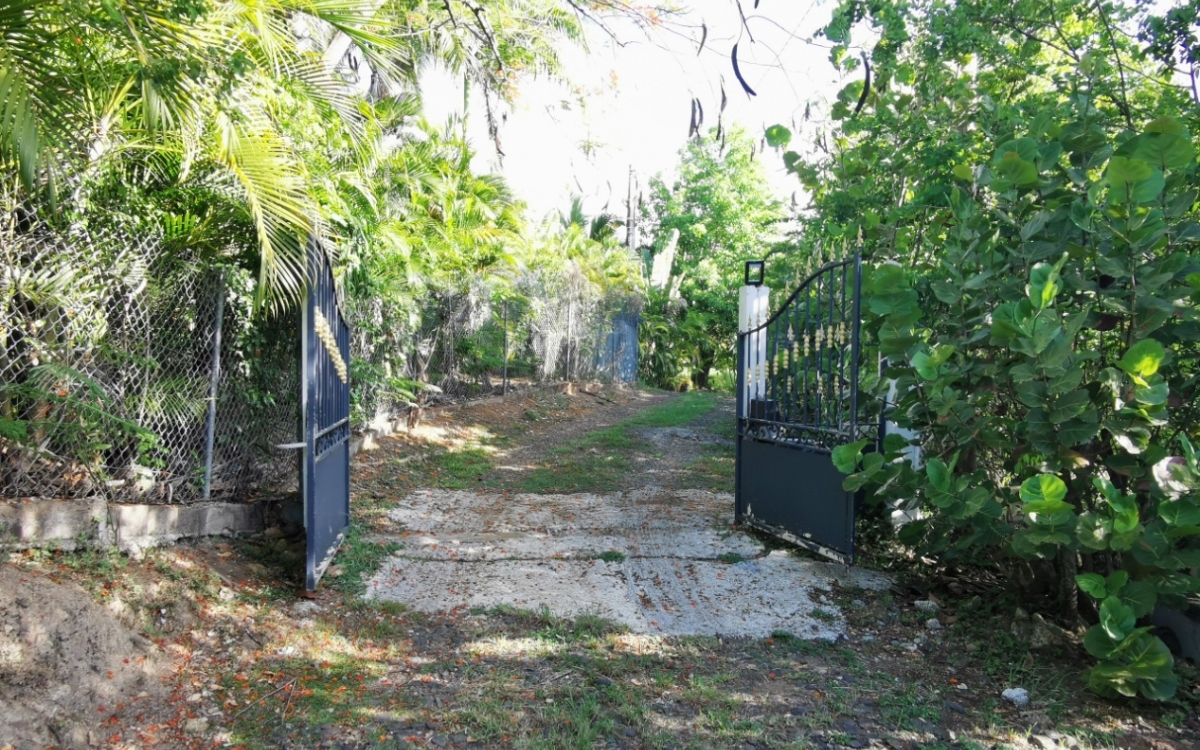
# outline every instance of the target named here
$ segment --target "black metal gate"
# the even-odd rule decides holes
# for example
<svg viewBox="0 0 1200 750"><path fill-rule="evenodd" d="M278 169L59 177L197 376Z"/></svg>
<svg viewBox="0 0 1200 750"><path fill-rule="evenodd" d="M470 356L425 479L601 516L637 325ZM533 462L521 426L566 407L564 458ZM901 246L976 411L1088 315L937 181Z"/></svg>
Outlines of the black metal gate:
<svg viewBox="0 0 1200 750"><path fill-rule="evenodd" d="M327 256L318 243L310 241L308 251L309 286L302 317L301 346L301 402L303 446L301 480L307 541L306 584L308 590L314 590L337 551L349 527L349 439L350 435L349 330L338 301L334 277Z"/></svg>
<svg viewBox="0 0 1200 750"><path fill-rule="evenodd" d="M832 464L833 449L874 433L874 426L863 424L859 403L861 255L826 264L801 283L776 313L764 321L754 321L738 338L737 455L735 489L735 519L844 563L853 563L856 495L842 489L845 476Z"/></svg>

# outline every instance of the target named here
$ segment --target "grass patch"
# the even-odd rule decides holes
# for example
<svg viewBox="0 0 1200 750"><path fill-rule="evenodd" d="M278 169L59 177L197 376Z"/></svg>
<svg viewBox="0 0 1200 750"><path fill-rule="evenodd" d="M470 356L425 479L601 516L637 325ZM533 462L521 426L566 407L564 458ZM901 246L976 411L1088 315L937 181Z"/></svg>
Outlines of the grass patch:
<svg viewBox="0 0 1200 750"><path fill-rule="evenodd" d="M709 413L719 404L719 397L710 393L690 392L651 408L643 413L614 425L596 430L566 443L554 451L554 465L537 467L524 476L518 483L519 491L533 493L552 493L568 491L603 492L616 490L624 486L639 457L651 453L652 444L636 434L637 430L687 425ZM712 468L712 480L698 472L699 482L707 487L711 481L722 481L733 476L730 468Z"/></svg>
<svg viewBox="0 0 1200 750"><path fill-rule="evenodd" d="M685 392L678 398L657 406L638 416L626 421L623 426L635 429L668 427L686 425L705 415L718 405L720 398L717 394L702 392Z"/></svg>
<svg viewBox="0 0 1200 750"><path fill-rule="evenodd" d="M721 562L727 564L735 564L743 561L747 558L738 553L728 552L720 555L717 559Z"/></svg>
<svg viewBox="0 0 1200 750"><path fill-rule="evenodd" d="M610 550L601 553L594 558L608 562L622 562L627 558L624 554L618 551Z"/></svg>
<svg viewBox="0 0 1200 750"><path fill-rule="evenodd" d="M493 458L485 449L478 447L469 447L462 450L437 454L429 459L423 467L423 473L428 477L428 486L451 490L460 490L478 487L494 468Z"/></svg>
<svg viewBox="0 0 1200 750"><path fill-rule="evenodd" d="M361 596L366 590L365 579L376 571L383 562L403 546L397 543L372 541L366 538L367 532L362 524L351 524L335 559L335 564L342 568L342 574L337 577L326 576L322 579L328 587L355 597Z"/></svg>

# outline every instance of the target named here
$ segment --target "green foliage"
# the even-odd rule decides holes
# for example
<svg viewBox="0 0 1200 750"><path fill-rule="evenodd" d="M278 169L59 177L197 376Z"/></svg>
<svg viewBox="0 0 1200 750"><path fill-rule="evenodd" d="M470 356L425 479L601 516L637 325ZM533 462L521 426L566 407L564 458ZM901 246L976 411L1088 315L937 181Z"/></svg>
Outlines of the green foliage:
<svg viewBox="0 0 1200 750"><path fill-rule="evenodd" d="M769 249L771 227L783 219L782 207L770 194L762 168L754 156L754 144L745 132L734 128L720 140L714 130L706 138L692 141L681 152L677 181L670 187L657 178L652 183L649 209L653 235L664 241L674 230L680 232L669 282L664 289L652 290L644 310L640 336L642 378L654 386L676 389L688 383L700 388L709 388L708 375L713 368L733 369L733 344L736 333L738 288L742 285L743 261L764 256ZM783 144L788 137L783 129L772 131L772 138Z"/></svg>
<svg viewBox="0 0 1200 750"><path fill-rule="evenodd" d="M855 21L866 21L881 36L872 53L874 82L861 110L833 107L841 126L828 158L784 160L813 196L805 242L825 246L861 236L868 267L864 288L864 340L889 362L884 378L866 385L882 400L893 380L896 391L889 419L919 434L926 462L919 468L904 460L907 441L892 436L877 455L849 445L834 456L849 489L866 488L875 502L924 509L924 517L900 529L899 540L938 560L1011 565L1025 559L1058 596L1058 614L1065 622L1092 619L1086 646L1097 661L1088 685L1101 694L1166 699L1176 690L1170 653L1140 622L1159 600L1177 604L1200 587L1191 571L1200 564L1200 485L1190 438L1196 437L1200 326L1197 196L1200 192L1190 92L1175 86L1112 25L1134 15L1132 8L1061 0L1018 3L950 3L915 14L908 4L842 5L826 33L835 44L846 44ZM1093 614L1077 610L1078 590L1098 602ZM835 64L849 70L853 61L835 56ZM838 99L853 105L859 88ZM1075 19L1066 27L1050 22L1054 17Z"/></svg>
<svg viewBox="0 0 1200 750"><path fill-rule="evenodd" d="M432 59L483 87L488 99L513 97L520 72L557 73L556 41L579 39L578 19L562 9L527 0L500 0L460 21L452 5L415 1L389 5L369 0L165 2L158 0L95 0L37 3L21 0L0 11L0 76L8 114L0 125L0 151L10 186L20 184L17 199L101 221L123 212L163 232L176 250L233 255L257 272L256 301L296 302L305 284L304 246L309 235L321 238L352 266L366 245L409 254L408 236L449 242L484 226L503 229L505 218L496 208L499 181L471 173L469 148L458 147L449 167L420 159L421 144L393 145L423 64ZM390 224L392 209L403 204L416 221ZM360 93L357 77L372 84L369 97ZM364 215L372 215L370 231L362 232ZM435 146L455 138L444 133Z"/></svg>
<svg viewBox="0 0 1200 750"><path fill-rule="evenodd" d="M70 470L81 470L98 475L103 480L104 453L115 448L129 448L132 455L150 464L155 458L160 437L142 427L125 413L123 408L105 390L101 384L74 368L53 364L42 364L29 368L22 382L0 384L0 406L9 416L0 416L0 438L32 449L34 453L64 458L74 463Z"/></svg>

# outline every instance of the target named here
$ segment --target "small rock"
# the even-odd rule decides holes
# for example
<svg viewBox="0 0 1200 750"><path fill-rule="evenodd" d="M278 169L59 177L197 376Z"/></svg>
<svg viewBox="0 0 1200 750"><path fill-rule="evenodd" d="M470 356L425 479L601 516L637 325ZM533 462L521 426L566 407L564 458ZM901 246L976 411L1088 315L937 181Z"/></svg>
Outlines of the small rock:
<svg viewBox="0 0 1200 750"><path fill-rule="evenodd" d="M851 606L858 608L864 608L867 606L865 601L857 599L851 601Z"/></svg>
<svg viewBox="0 0 1200 750"><path fill-rule="evenodd" d="M344 569L339 565L331 565L326 569L326 574L334 578L341 577L344 573Z"/></svg>
<svg viewBox="0 0 1200 750"><path fill-rule="evenodd" d="M946 709L954 713L964 715L968 712L966 707L959 703L947 699L943 704Z"/></svg>
<svg viewBox="0 0 1200 750"><path fill-rule="evenodd" d="M860 735L862 732L861 726L855 721L847 718L842 718L836 723L836 727L845 734L853 736Z"/></svg>
<svg viewBox="0 0 1200 750"><path fill-rule="evenodd" d="M939 728L931 722L920 717L916 717L911 720L911 724L916 731L920 733L933 735Z"/></svg>
<svg viewBox="0 0 1200 750"><path fill-rule="evenodd" d="M309 601L299 601L292 605L293 612L298 615L307 615L314 614L320 611L320 607L315 602Z"/></svg>
<svg viewBox="0 0 1200 750"><path fill-rule="evenodd" d="M611 686L614 684L612 679L602 676L598 676L595 681L597 685L603 687Z"/></svg>
<svg viewBox="0 0 1200 750"><path fill-rule="evenodd" d="M1028 637L1030 647L1036 649L1046 649L1058 647L1069 647L1072 643L1071 638L1067 631L1057 625L1047 621L1040 614L1034 614L1031 620Z"/></svg>
<svg viewBox="0 0 1200 750"><path fill-rule="evenodd" d="M931 631L941 631L943 627L940 621L936 618L932 618L926 621L926 627Z"/></svg>
<svg viewBox="0 0 1200 750"><path fill-rule="evenodd" d="M194 693L189 695L186 700L190 703L194 702L198 702L202 700L202 695L199 693Z"/></svg>
<svg viewBox="0 0 1200 750"><path fill-rule="evenodd" d="M298 649L294 646L285 646L277 650L277 655L288 657L294 656L299 653Z"/></svg>
<svg viewBox="0 0 1200 750"><path fill-rule="evenodd" d="M187 734L200 735L208 731L209 723L206 719L190 719L185 722L184 730Z"/></svg>
<svg viewBox="0 0 1200 750"><path fill-rule="evenodd" d="M931 600L918 600L914 602L913 607L919 611L930 613L937 613L940 609L938 603Z"/></svg>
<svg viewBox="0 0 1200 750"><path fill-rule="evenodd" d="M310 629L316 626L315 620L309 618L304 618L297 623L298 628L303 629Z"/></svg>
<svg viewBox="0 0 1200 750"><path fill-rule="evenodd" d="M1041 750L1054 750L1059 744L1052 738L1045 735L1032 735L1029 739L1030 745Z"/></svg>
<svg viewBox="0 0 1200 750"><path fill-rule="evenodd" d="M631 727L624 727L623 732L624 736L627 737L632 738L637 736L637 733L635 729Z"/></svg>
<svg viewBox="0 0 1200 750"><path fill-rule="evenodd" d="M450 743L448 739L445 735L439 734L434 734L430 739L430 744L439 747L443 747Z"/></svg>
<svg viewBox="0 0 1200 750"><path fill-rule="evenodd" d="M1007 688L1002 693L1002 697L1018 708L1023 708L1028 706L1030 702L1028 691L1023 688Z"/></svg>

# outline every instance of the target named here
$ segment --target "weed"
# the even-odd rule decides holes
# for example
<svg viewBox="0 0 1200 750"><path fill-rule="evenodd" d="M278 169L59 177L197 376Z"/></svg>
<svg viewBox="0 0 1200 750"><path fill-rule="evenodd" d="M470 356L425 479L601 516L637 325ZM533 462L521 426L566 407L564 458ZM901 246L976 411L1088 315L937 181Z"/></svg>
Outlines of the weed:
<svg viewBox="0 0 1200 750"><path fill-rule="evenodd" d="M837 621L838 618L836 614L820 608L814 608L811 613L813 618L824 622L831 623Z"/></svg>
<svg viewBox="0 0 1200 750"><path fill-rule="evenodd" d="M367 532L361 524L351 524L336 558L336 562L343 572L339 577L328 577L324 578L330 588L355 597L362 595L366 589L365 578L376 571L383 562L403 546L393 542L377 542L367 538Z"/></svg>
<svg viewBox="0 0 1200 750"><path fill-rule="evenodd" d="M624 561L626 557L623 553L615 550L608 550L596 556L596 559L615 563Z"/></svg>
<svg viewBox="0 0 1200 750"><path fill-rule="evenodd" d="M746 559L744 556L738 553L728 552L720 555L717 559L721 562L727 564L734 564L742 562Z"/></svg>
<svg viewBox="0 0 1200 750"><path fill-rule="evenodd" d="M113 548L99 548L91 546L82 546L74 551L62 553L62 564L73 571L100 577L110 577L125 569L128 564L128 558Z"/></svg>

